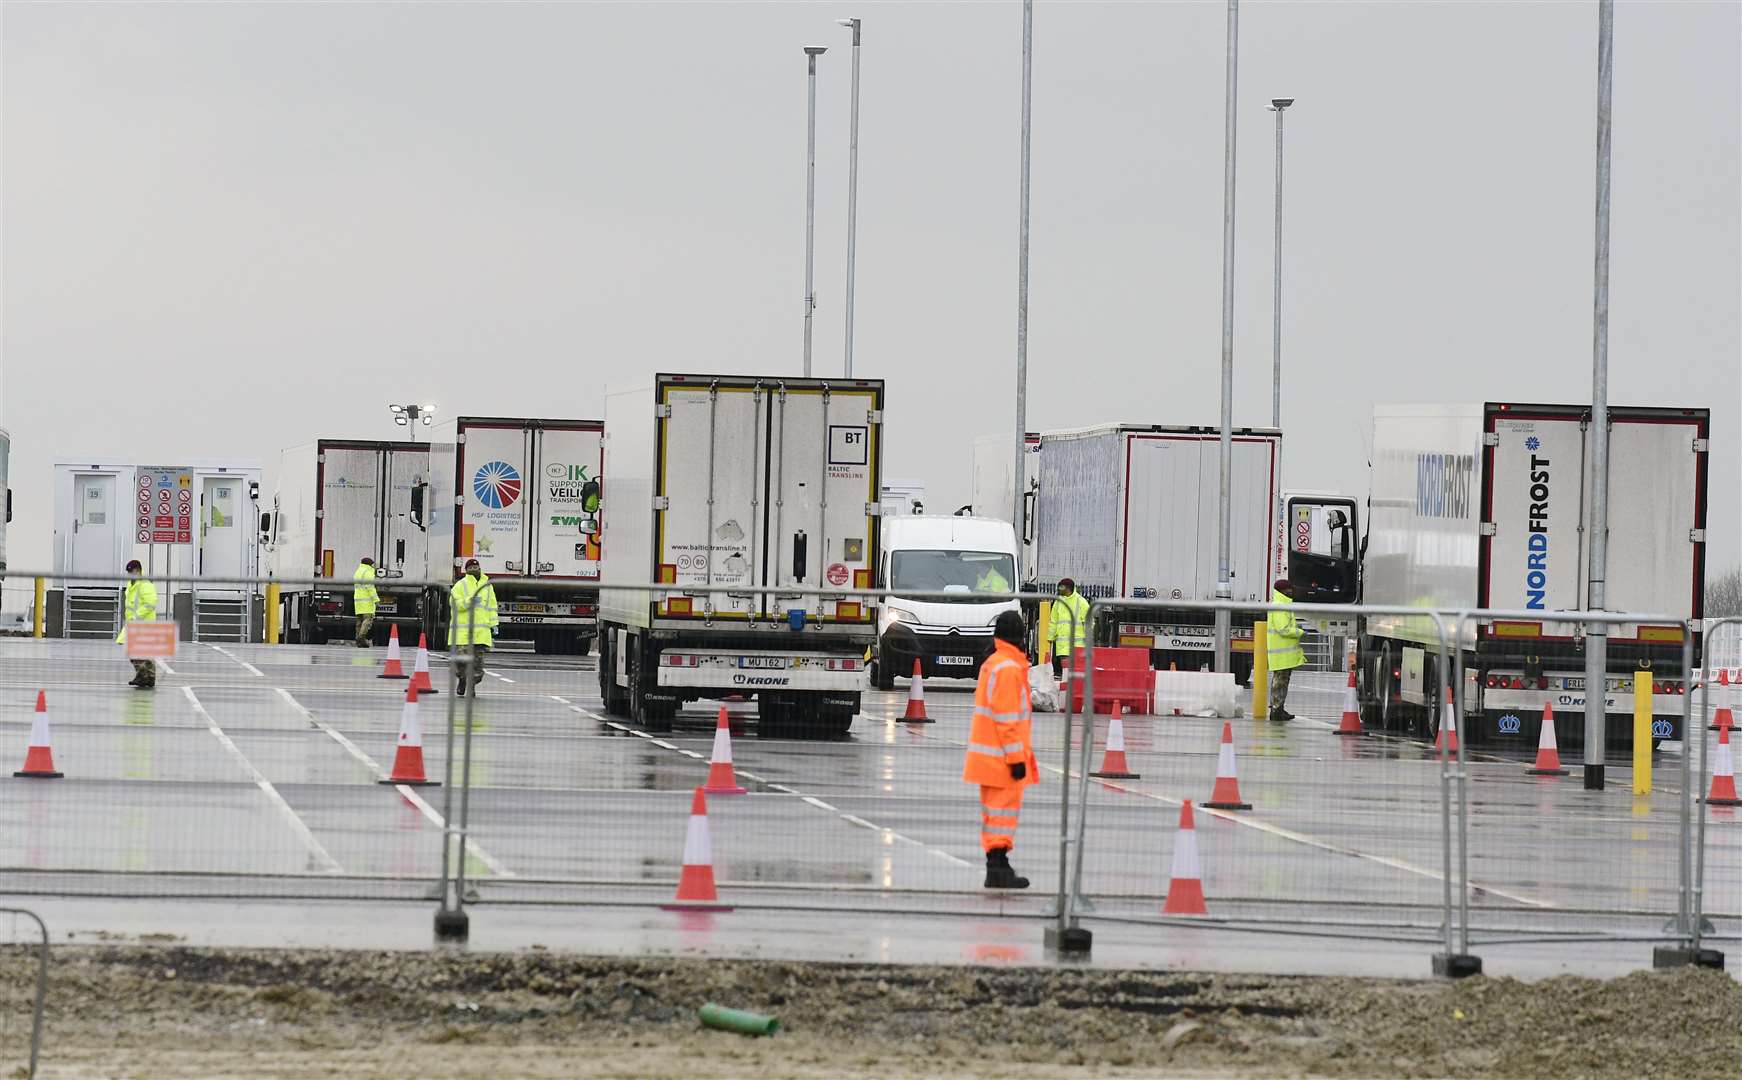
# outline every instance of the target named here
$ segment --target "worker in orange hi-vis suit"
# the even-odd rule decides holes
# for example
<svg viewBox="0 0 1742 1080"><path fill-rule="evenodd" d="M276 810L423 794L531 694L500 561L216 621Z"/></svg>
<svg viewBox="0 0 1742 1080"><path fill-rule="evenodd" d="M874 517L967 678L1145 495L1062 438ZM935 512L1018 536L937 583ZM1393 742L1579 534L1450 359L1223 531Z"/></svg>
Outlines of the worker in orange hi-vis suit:
<svg viewBox="0 0 1742 1080"><path fill-rule="evenodd" d="M1032 750L1029 664L1026 655L1026 626L1020 612L1008 611L999 616L995 625L995 651L981 666L963 773L964 782L979 785L981 800L981 843L986 856L985 888L1020 889L1028 887L1029 879L1017 875L1009 863L1025 787L1038 781L1038 766Z"/></svg>

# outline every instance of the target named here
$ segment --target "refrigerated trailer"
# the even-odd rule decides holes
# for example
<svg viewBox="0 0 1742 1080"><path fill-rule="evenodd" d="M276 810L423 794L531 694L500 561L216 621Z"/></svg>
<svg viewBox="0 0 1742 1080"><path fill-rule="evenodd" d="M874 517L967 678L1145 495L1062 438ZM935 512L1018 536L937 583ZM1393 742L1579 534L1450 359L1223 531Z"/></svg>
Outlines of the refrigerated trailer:
<svg viewBox="0 0 1742 1080"><path fill-rule="evenodd" d="M420 628L420 588L396 582L419 579L425 568L427 555L425 509L429 473L427 444L389 441L324 439L282 451L272 511L262 515L260 529L270 578L281 579L282 624L286 639L310 644L354 636L355 614L350 583L362 557L374 558L377 571L376 642L385 643L393 625L414 645ZM331 590L298 582L313 578L345 583Z"/></svg>
<svg viewBox="0 0 1742 1080"><path fill-rule="evenodd" d="M802 379L660 374L650 386L613 392L607 397L605 457L611 495L606 507L604 566L607 585L643 585L643 589L607 588L602 599L600 686L607 710L654 730L667 730L683 701L737 694L756 696L762 735L845 736L867 686L865 657L876 636L876 604L853 589L871 589L878 558L884 384L879 380ZM840 589L838 597L805 597L792 589Z"/></svg>
<svg viewBox="0 0 1742 1080"><path fill-rule="evenodd" d="M1589 407L1492 403L1448 406L1383 406L1375 408L1369 532L1360 569L1362 597L1368 604L1523 611L1525 618L1468 622L1454 644L1464 668L1467 738L1534 747L1547 703L1563 716L1585 711L1584 627L1563 615L1588 608ZM1703 613L1709 410L1611 407L1606 609L1669 617L1665 621L1609 627L1605 697L1610 745L1631 744L1634 671L1652 670L1655 739L1679 739L1685 690L1680 673L1683 634ZM1436 732L1447 675L1440 667L1433 623L1420 617L1373 616L1360 621L1358 681L1366 724L1424 735ZM1353 565L1347 558L1319 559L1325 570L1347 573ZM1562 723L1559 737L1583 741L1583 723Z"/></svg>
<svg viewBox="0 0 1742 1080"><path fill-rule="evenodd" d="M1013 515L1016 486L1013 480L1013 440L1010 434L981 436L975 440L969 511L973 516L1010 521ZM1022 556L1018 570L1023 586L1030 586L1036 581L1038 572L1036 555L1037 519L1040 509L1038 494L1040 472L1039 465L1042 437L1040 433L1028 432L1025 436L1024 474L1021 481L1025 502L1025 528L1021 542Z"/></svg>
<svg viewBox="0 0 1742 1080"><path fill-rule="evenodd" d="M1219 430L1213 427L1117 424L1043 434L1040 438L1036 552L1038 588L1050 592L1066 576L1091 601L1121 599L1207 601L1215 599L1218 573ZM1272 428L1244 428L1234 431L1231 476L1231 582L1235 601L1267 603L1277 559L1281 432ZM1214 621L1210 612L1160 608L1120 608L1115 603L1095 630L1099 643L1150 649L1152 664L1196 670L1214 660ZM1235 616L1231 643L1234 671L1243 682L1251 668L1252 624L1263 615L1255 610Z"/></svg>
<svg viewBox="0 0 1742 1080"><path fill-rule="evenodd" d="M438 582L457 579L468 559L475 558L494 585L500 620L496 640L531 641L538 652L585 655L596 634L601 553L599 516L602 502L603 424L597 420L461 417L435 426L431 447L430 539L425 577ZM445 644L451 617L448 590L428 588L422 606L432 642Z"/></svg>

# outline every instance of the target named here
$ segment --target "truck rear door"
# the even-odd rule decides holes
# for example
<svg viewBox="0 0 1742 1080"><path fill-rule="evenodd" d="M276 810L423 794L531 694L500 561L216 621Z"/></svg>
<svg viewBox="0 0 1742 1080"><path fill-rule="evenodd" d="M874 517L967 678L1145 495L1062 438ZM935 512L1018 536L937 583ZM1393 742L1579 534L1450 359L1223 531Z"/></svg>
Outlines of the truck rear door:
<svg viewBox="0 0 1742 1080"><path fill-rule="evenodd" d="M773 453L769 483L772 501L770 558L766 573L771 587L846 588L869 587L872 549L878 521L869 508L878 505L877 447L876 392L869 388L822 387L784 390L773 395L770 418ZM779 618L792 606L817 611L817 599L786 596L770 595L767 612Z"/></svg>
<svg viewBox="0 0 1742 1080"><path fill-rule="evenodd" d="M1584 607L1582 518L1585 463L1584 434L1579 417L1572 415L1503 414L1493 417L1487 494L1492 532L1485 607L1551 612ZM1463 499L1456 470L1426 454L1418 462L1418 499L1450 505ZM1417 509L1428 516L1446 516L1436 504Z"/></svg>
<svg viewBox="0 0 1742 1080"><path fill-rule="evenodd" d="M534 430L535 479L532 483L533 547L531 572L538 577L596 581L600 577L599 518L603 453L602 430L546 427Z"/></svg>
<svg viewBox="0 0 1742 1080"><path fill-rule="evenodd" d="M1612 421L1610 443L1609 522L1605 606L1611 610L1673 615L1685 619L1695 616L1694 594L1703 575L1702 543L1694 539L1701 526L1701 455L1695 451L1695 439L1705 436L1702 421L1617 416Z"/></svg>
<svg viewBox="0 0 1742 1080"><path fill-rule="evenodd" d="M1182 433L1153 433L1127 435L1126 460L1119 465L1125 472L1126 500L1121 575L1121 596L1140 598L1210 599L1214 596L1216 480L1213 464L1210 479L1212 497L1206 510L1202 500L1202 445L1200 436ZM1208 552L1209 591L1200 595L1204 578L1203 558Z"/></svg>
<svg viewBox="0 0 1742 1080"><path fill-rule="evenodd" d="M382 450L371 448L326 448L321 452L317 465L320 495L316 525L316 565L313 576L349 579L363 556L381 559L383 483ZM308 568L298 568L298 576Z"/></svg>
<svg viewBox="0 0 1742 1080"><path fill-rule="evenodd" d="M486 576L519 576L529 572L529 531L526 526L528 502L526 488L530 471L530 433L524 425L467 423L462 430L463 440L458 450L457 500L459 512L457 553L458 559L477 558Z"/></svg>
<svg viewBox="0 0 1742 1080"><path fill-rule="evenodd" d="M428 532L413 519L413 502L419 489L423 489L421 500L427 510L428 452L403 449L385 450L386 496L386 513L383 526L386 541L378 563L387 570L388 576L403 577L410 566L414 576L425 566Z"/></svg>
<svg viewBox="0 0 1742 1080"><path fill-rule="evenodd" d="M660 428L656 496L657 516L655 545L658 581L684 586L721 586L739 590L730 594L668 599L661 614L675 616L710 612L728 617L748 618L761 610L756 586L761 583L767 552L767 401L771 391L752 387L662 383L659 388Z"/></svg>

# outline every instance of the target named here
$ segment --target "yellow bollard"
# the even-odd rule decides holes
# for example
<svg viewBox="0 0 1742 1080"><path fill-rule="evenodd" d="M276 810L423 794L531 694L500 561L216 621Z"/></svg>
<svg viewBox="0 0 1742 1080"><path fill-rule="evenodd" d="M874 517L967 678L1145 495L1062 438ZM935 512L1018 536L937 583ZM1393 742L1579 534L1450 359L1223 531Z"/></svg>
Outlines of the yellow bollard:
<svg viewBox="0 0 1742 1080"><path fill-rule="evenodd" d="M1636 671L1634 679L1633 762L1633 795L1649 795L1652 790L1652 697L1653 681L1651 671Z"/></svg>
<svg viewBox="0 0 1742 1080"><path fill-rule="evenodd" d="M44 577L38 576L34 578L33 634L34 638L44 638L45 632L46 582Z"/></svg>
<svg viewBox="0 0 1742 1080"><path fill-rule="evenodd" d="M1039 662L1043 664L1050 663L1050 656L1051 650L1049 637L1050 621L1050 610L1052 605L1051 601L1040 601L1038 609L1037 634L1039 646L1037 651Z"/></svg>
<svg viewBox="0 0 1742 1080"><path fill-rule="evenodd" d="M1254 719L1265 719L1268 715L1268 665L1267 620L1254 623L1253 634L1252 703Z"/></svg>
<svg viewBox="0 0 1742 1080"><path fill-rule="evenodd" d="M278 583L272 582L267 585L264 604L265 610L265 622L264 643L271 645L279 644L281 588Z"/></svg>

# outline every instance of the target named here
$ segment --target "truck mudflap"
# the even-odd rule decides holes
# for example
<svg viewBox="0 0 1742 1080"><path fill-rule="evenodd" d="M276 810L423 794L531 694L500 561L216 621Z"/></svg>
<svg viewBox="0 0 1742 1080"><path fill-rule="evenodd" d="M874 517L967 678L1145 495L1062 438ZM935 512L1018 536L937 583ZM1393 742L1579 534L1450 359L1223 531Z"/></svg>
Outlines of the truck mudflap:
<svg viewBox="0 0 1742 1080"><path fill-rule="evenodd" d="M848 694L869 690L866 666L862 656L778 650L668 650L660 653L657 684L662 687L735 690L796 691L827 691Z"/></svg>

